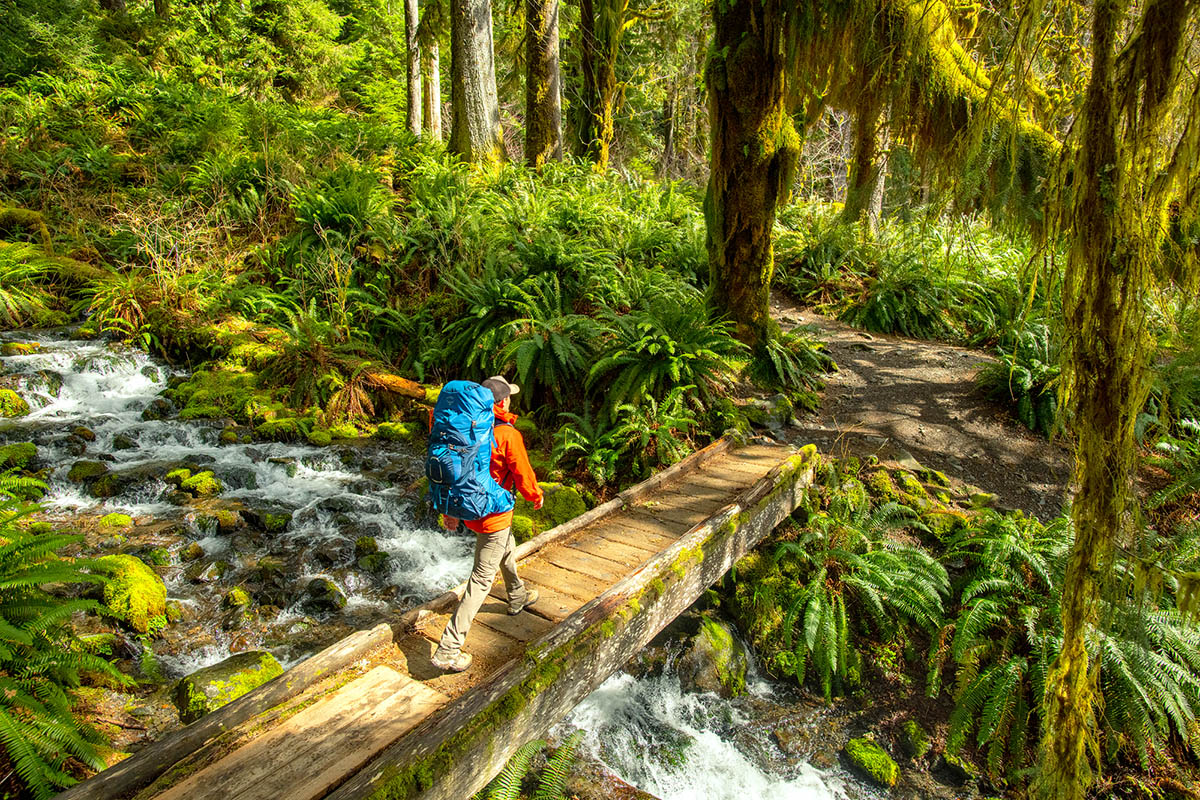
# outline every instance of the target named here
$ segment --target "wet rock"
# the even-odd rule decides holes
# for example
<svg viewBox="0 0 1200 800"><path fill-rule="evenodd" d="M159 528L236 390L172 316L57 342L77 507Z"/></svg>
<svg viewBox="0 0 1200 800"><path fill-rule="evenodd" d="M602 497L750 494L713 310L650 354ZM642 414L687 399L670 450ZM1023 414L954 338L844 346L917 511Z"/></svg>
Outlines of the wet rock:
<svg viewBox="0 0 1200 800"><path fill-rule="evenodd" d="M109 467L104 463L100 461L90 460L80 460L73 464L67 476L68 480L77 483L83 483L92 481L109 472Z"/></svg>
<svg viewBox="0 0 1200 800"><path fill-rule="evenodd" d="M164 500L171 505L180 506L185 506L191 501L192 497L187 493L180 490L173 490L165 496Z"/></svg>
<svg viewBox="0 0 1200 800"><path fill-rule="evenodd" d="M164 420L169 417L174 410L174 406L170 401L165 398L159 397L150 402L146 408L142 413L142 419L148 421Z"/></svg>
<svg viewBox="0 0 1200 800"><path fill-rule="evenodd" d="M319 542L313 545L310 552L311 557L323 568L329 568L349 563L354 557L353 551L348 542L344 540L331 538Z"/></svg>
<svg viewBox="0 0 1200 800"><path fill-rule="evenodd" d="M241 512L244 519L251 525L261 530L272 533L285 531L290 525L292 518L292 512L277 506L265 506L254 508L246 508Z"/></svg>
<svg viewBox="0 0 1200 800"><path fill-rule="evenodd" d="M168 484L176 486L180 490L196 497L209 497L220 493L224 488L221 481L216 477L212 471L203 471L195 473L189 468L178 468L167 473L165 479Z"/></svg>
<svg viewBox="0 0 1200 800"><path fill-rule="evenodd" d="M191 723L283 673L282 667L272 654L264 651L252 651L234 655L220 663L195 672L179 681L171 695L183 723Z"/></svg>
<svg viewBox="0 0 1200 800"><path fill-rule="evenodd" d="M191 564L184 572L184 577L192 583L212 583L220 580L222 576L228 572L231 567L227 562L218 560L211 562L197 561Z"/></svg>
<svg viewBox="0 0 1200 800"><path fill-rule="evenodd" d="M140 374L152 381L159 381L161 377L160 369L156 366L147 364L141 368Z"/></svg>
<svg viewBox="0 0 1200 800"><path fill-rule="evenodd" d="M241 515L236 511L229 509L219 509L214 513L215 523L218 531L224 533L230 533L244 527L245 523Z"/></svg>
<svg viewBox="0 0 1200 800"><path fill-rule="evenodd" d="M259 488L256 474L254 470L248 467L233 466L217 468L216 473L225 487L236 490L245 489L255 489Z"/></svg>
<svg viewBox="0 0 1200 800"><path fill-rule="evenodd" d="M345 607L347 602L346 596L342 591L333 581L323 578L313 578L305 588L302 604L306 611L313 613L339 611Z"/></svg>
<svg viewBox="0 0 1200 800"><path fill-rule="evenodd" d="M956 786L962 786L978 778L978 771L971 763L960 756L943 752L939 757L933 771L934 776Z"/></svg>
<svg viewBox="0 0 1200 800"><path fill-rule="evenodd" d="M31 355L41 351L42 347L40 343L34 342L7 342L0 345L0 356L6 356L4 357Z"/></svg>
<svg viewBox="0 0 1200 800"><path fill-rule="evenodd" d="M137 441L131 436L124 434L117 434L113 440L113 449L119 451L137 449L139 448Z"/></svg>
<svg viewBox="0 0 1200 800"><path fill-rule="evenodd" d="M94 442L96 439L96 434L91 429L84 426L77 426L72 429L71 434L87 442Z"/></svg>
<svg viewBox="0 0 1200 800"><path fill-rule="evenodd" d="M22 442L0 446L0 472L10 470L24 470L36 461L38 450L37 446L29 442Z"/></svg>
<svg viewBox="0 0 1200 800"><path fill-rule="evenodd" d="M369 535L359 536L355 541L354 548L354 553L356 558L376 554L379 550L378 544L375 538Z"/></svg>
<svg viewBox="0 0 1200 800"><path fill-rule="evenodd" d="M103 591L103 602L113 616L123 621L140 634L149 632L157 617L166 617L166 590L163 581L152 569L139 559L130 555L109 555L96 560L97 569L108 578Z"/></svg>
<svg viewBox="0 0 1200 800"><path fill-rule="evenodd" d="M385 552L376 552L374 553L362 556L357 559L357 565L360 570L375 574L381 574L388 571L390 564L389 554Z"/></svg>
<svg viewBox="0 0 1200 800"><path fill-rule="evenodd" d="M191 542L181 551L180 556L181 561L188 562L195 561L204 557L205 552L202 546L197 542Z"/></svg>
<svg viewBox="0 0 1200 800"><path fill-rule="evenodd" d="M132 518L126 514L113 512L104 516L99 520L99 526L103 529L126 529L132 526Z"/></svg>
<svg viewBox="0 0 1200 800"><path fill-rule="evenodd" d="M321 500L316 507L320 510L335 513L343 513L348 514L353 513L356 509L355 503L350 497L344 496L338 496Z"/></svg>
<svg viewBox="0 0 1200 800"><path fill-rule="evenodd" d="M733 633L731 627L708 615L701 617L699 630L689 643L688 648L679 659L677 670L682 685L702 691L710 691L726 697L737 696L745 693L745 679L747 656L743 646Z"/></svg>
<svg viewBox="0 0 1200 800"><path fill-rule="evenodd" d="M88 490L91 495L99 499L105 499L117 496L129 489L136 481L130 476L113 472L109 472L101 476L91 483Z"/></svg>
<svg viewBox="0 0 1200 800"><path fill-rule="evenodd" d="M240 587L232 587L224 596L222 600L222 608L227 609L239 609L249 607L252 602L250 595L245 590Z"/></svg>
<svg viewBox="0 0 1200 800"><path fill-rule="evenodd" d="M896 785L900 777L900 768L882 747L872 740L864 737L851 739L847 744L844 750L847 760L852 767L862 775L881 786L890 789Z"/></svg>

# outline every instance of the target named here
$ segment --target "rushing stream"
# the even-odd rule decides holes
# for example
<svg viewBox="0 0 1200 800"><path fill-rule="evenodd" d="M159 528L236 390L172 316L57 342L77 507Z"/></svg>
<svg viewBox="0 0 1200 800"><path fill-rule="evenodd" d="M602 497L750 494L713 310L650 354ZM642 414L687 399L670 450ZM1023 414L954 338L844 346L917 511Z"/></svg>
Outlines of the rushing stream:
<svg viewBox="0 0 1200 800"><path fill-rule="evenodd" d="M110 342L70 340L70 331L0 333L0 341L39 342L40 352L0 358L7 385L13 385L32 407L29 415L0 422L0 443L32 441L39 447L39 465L52 467L45 504L50 516L72 524L118 511L132 516L136 525L127 542L111 541L127 552L159 548L169 554L166 581L170 598L184 610L183 624L168 626L163 641L154 646L166 675L180 675L222 660L232 652L263 646L289 664L392 609L414 605L456 584L470 570L470 542L416 521L405 489L418 475L417 456L402 444L373 442L320 448L301 444L220 442L221 427L215 422L143 418L169 383L173 371L139 350ZM213 471L225 487L216 506L292 515L285 531L270 534L244 525L231 532L217 532L212 509L199 502L180 507L169 502L174 488L163 481L164 474L182 464ZM220 600L232 586L261 584L263 562L269 557L281 566L276 588L260 590L276 608L258 612L255 619L220 617ZM100 499L66 476L78 459L99 460L118 477L116 495ZM330 580L346 598L344 609L312 608L301 591L314 576ZM369 571L356 567L355 540L365 534L373 536L386 558L383 569Z"/></svg>
<svg viewBox="0 0 1200 800"><path fill-rule="evenodd" d="M176 372L141 351L111 342L74 340L68 330L0 333L0 342L37 342L39 352L0 358L0 384L17 389L32 407L28 416L0 421L0 444L31 441L39 447L37 467L49 469L46 515L64 528L87 531L90 552L158 553L170 597L182 617L154 641L154 660L166 679L181 676L247 649L270 649L286 666L350 632L452 587L470 571L471 543L416 520L408 487L419 474L418 456L402 444L369 441L322 448L295 444L223 441L220 422L180 420L159 398ZM786 757L774 743L771 726L751 721L755 710L771 704L767 684L751 680L751 697L735 701L683 690L670 667L654 677L617 673L576 709L563 725L588 730L585 745L619 777L665 800L741 800L746 797L818 800L867 797L870 793L835 769L817 770L803 757ZM163 476L182 465L212 471L225 487L217 499L182 503ZM93 485L67 478L79 460L99 461L114 479L112 496L98 497ZM313 607L303 589L316 577L330 581L345 598L344 606ZM383 568L364 569L354 549L357 537L370 534L386 557ZM235 586L249 587L257 600L253 615L223 609L221 600ZM97 521L114 511L132 516L133 527L106 533ZM262 521L265 514L291 515L285 529L270 532L239 518ZM219 530L216 516L220 509L240 511L230 530Z"/></svg>

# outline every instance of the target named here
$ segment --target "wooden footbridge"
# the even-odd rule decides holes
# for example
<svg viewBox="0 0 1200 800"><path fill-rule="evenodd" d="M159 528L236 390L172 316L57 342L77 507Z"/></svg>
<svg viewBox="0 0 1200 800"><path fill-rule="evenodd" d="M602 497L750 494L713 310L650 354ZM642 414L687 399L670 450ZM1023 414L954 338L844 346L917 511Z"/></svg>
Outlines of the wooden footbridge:
<svg viewBox="0 0 1200 800"><path fill-rule="evenodd" d="M475 655L470 671L446 675L431 667L430 656L459 594L450 592L388 624L350 636L262 686L58 796L64 800L150 800L355 800L362 798L467 800L496 774L520 745L540 736L681 613L796 507L811 481L815 452L768 444L737 445L725 438L600 506L519 547L520 575L542 598L531 611L510 618L499 583L470 630L465 650Z"/></svg>

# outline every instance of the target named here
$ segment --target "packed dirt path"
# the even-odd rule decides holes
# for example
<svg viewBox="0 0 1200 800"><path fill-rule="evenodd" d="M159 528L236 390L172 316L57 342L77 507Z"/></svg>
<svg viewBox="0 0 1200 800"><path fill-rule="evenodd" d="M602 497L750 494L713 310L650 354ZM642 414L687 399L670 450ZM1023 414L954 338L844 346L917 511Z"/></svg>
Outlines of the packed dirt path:
<svg viewBox="0 0 1200 800"><path fill-rule="evenodd" d="M775 298L772 314L786 331L801 325L814 327L840 369L828 377L821 408L816 414L799 420L798 435L828 453L862 456L871 454L902 464L910 458L997 496L998 506L1020 509L1045 521L1059 513L1071 472L1071 454L1063 445L1047 442L1024 427L976 387L975 375L991 358L983 352L946 344L868 333Z"/></svg>

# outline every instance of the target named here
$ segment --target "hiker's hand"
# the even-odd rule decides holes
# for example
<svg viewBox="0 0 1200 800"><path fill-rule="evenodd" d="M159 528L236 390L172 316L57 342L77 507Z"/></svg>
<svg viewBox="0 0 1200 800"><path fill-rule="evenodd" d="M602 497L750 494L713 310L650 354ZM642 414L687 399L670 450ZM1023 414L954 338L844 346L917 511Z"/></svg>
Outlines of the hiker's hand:
<svg viewBox="0 0 1200 800"><path fill-rule="evenodd" d="M543 507L544 499L544 495L538 497L533 503L533 510L539 510Z"/></svg>
<svg viewBox="0 0 1200 800"><path fill-rule="evenodd" d="M442 515L442 524L444 528L450 531L454 531L458 528L459 520L448 515Z"/></svg>

